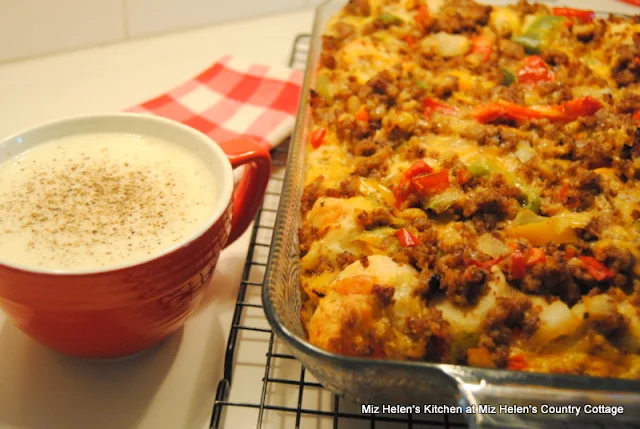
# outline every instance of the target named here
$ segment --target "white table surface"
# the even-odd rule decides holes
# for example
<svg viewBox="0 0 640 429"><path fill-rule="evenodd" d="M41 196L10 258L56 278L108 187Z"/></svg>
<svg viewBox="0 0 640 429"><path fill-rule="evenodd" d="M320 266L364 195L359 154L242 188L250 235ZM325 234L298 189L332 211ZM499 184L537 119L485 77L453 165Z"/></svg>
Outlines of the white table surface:
<svg viewBox="0 0 640 429"><path fill-rule="evenodd" d="M212 284L216 286L208 290L202 306L187 323L184 329L160 346L134 357L112 362L87 361L59 355L37 344L15 328L0 311L0 429L174 429L207 427L218 381L221 375L225 346L249 240L248 233L222 253ZM20 62L0 65L0 138L41 122L75 114L118 111L157 95L200 72L222 55L231 54L250 61L271 65L286 65L295 35L310 31L313 14L312 10L298 12L204 28L176 34L106 46Z"/></svg>

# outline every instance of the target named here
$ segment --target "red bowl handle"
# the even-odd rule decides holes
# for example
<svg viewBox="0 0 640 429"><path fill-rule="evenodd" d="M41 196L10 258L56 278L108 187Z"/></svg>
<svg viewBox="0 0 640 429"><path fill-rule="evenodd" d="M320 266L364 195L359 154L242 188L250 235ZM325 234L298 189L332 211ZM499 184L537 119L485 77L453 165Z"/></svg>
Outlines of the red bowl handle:
<svg viewBox="0 0 640 429"><path fill-rule="evenodd" d="M240 138L223 142L219 144L227 156L233 168L246 165L242 178L236 186L234 193L234 202L231 233L224 247L227 247L243 234L255 217L262 203L271 173L271 157L268 149L264 145L247 138Z"/></svg>

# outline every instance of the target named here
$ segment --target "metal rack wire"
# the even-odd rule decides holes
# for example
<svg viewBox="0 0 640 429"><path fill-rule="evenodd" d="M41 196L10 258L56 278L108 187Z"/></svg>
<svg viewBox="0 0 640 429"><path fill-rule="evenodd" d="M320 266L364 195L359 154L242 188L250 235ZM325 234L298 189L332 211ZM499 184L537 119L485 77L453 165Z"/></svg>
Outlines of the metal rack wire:
<svg viewBox="0 0 640 429"><path fill-rule="evenodd" d="M260 294L270 247L270 243L283 180L289 141L276 148L272 154L274 170L263 205L257 216L238 294L226 351L224 367L224 377L218 384L210 428L251 428L262 429L267 427L290 428L370 428L375 429L432 427L441 428L458 428L467 426L461 416L430 416L430 420L409 415L362 414L358 405L350 403L327 391L291 356L270 329L263 315ZM296 37L290 58L290 67L304 68L308 51L310 38L307 34Z"/></svg>

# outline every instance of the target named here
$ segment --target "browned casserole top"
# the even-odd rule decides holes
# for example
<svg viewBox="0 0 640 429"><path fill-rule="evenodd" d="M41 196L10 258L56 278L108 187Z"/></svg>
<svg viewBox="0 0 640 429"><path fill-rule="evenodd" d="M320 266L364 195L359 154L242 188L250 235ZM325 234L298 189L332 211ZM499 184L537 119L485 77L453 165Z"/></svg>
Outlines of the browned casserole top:
<svg viewBox="0 0 640 429"><path fill-rule="evenodd" d="M313 123L307 148L307 172L302 205L303 222L300 230L301 284L305 300L301 316L312 344L340 354L393 359L423 360L534 371L640 378L640 222L640 140L640 16L597 18L590 12L521 2L513 6L491 7L468 0L353 0L334 18L326 32L311 101Z"/></svg>

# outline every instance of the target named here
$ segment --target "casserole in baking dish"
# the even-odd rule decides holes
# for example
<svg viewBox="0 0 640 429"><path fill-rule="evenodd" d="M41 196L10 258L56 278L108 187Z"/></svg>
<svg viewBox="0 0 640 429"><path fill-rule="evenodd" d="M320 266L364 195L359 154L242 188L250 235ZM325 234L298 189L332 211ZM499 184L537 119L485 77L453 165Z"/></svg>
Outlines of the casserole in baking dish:
<svg viewBox="0 0 640 429"><path fill-rule="evenodd" d="M595 12L523 2L494 8L471 0L389 1L353 0L333 19L325 33L315 89L311 95L312 130L309 138L300 234L301 282L304 292L302 318L311 342L329 351L353 356L421 360L530 371L640 378L640 145L640 16L596 18Z"/></svg>
<svg viewBox="0 0 640 429"><path fill-rule="evenodd" d="M626 405L626 417L637 417L640 383L620 378L638 378L638 323L635 263L637 249L636 118L638 24L635 18L594 19L590 13L523 3L507 7L491 7L467 1L432 2L360 1L329 2L318 9L301 106L290 156L263 297L268 320L293 353L328 388L362 402L416 403L428 400L507 403L594 402ZM483 416L494 423L506 416Z"/></svg>

